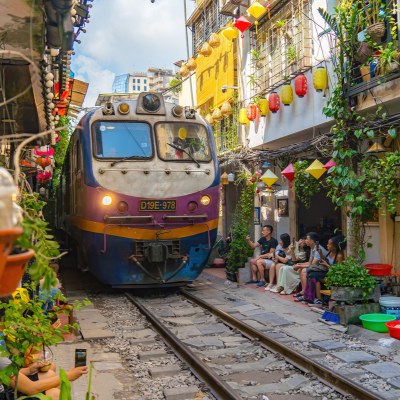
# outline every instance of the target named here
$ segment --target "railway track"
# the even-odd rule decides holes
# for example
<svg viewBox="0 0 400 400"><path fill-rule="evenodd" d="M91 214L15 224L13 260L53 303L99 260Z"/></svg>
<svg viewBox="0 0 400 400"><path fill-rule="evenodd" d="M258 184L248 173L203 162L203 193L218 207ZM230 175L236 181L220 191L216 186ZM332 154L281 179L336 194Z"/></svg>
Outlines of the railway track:
<svg viewBox="0 0 400 400"><path fill-rule="evenodd" d="M195 376L203 382L215 398L224 400L257 399L264 395L268 400L268 393L273 393L274 383L270 383L273 375L279 381L275 384L280 393L289 396L301 393L301 387L317 379L327 385L317 396L308 398L338 399L351 397L364 400L375 400L384 399L365 387L312 358L306 356L238 319L226 312L190 293L186 290L182 290L180 295L162 299L139 299L127 293L127 297L149 321L155 330L181 360L189 366ZM239 381L246 384L239 385Z"/></svg>

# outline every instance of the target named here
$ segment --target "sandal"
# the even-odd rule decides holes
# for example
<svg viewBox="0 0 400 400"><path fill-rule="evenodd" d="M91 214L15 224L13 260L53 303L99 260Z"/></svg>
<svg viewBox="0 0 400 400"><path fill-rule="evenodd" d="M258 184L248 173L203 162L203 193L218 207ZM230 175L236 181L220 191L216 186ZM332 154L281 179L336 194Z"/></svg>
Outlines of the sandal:
<svg viewBox="0 0 400 400"><path fill-rule="evenodd" d="M304 302L306 301L304 297L302 296L298 297L297 296L294 300L294 302Z"/></svg>
<svg viewBox="0 0 400 400"><path fill-rule="evenodd" d="M292 296L295 298L303 297L303 294L299 292L300 293L296 293L295 295Z"/></svg>

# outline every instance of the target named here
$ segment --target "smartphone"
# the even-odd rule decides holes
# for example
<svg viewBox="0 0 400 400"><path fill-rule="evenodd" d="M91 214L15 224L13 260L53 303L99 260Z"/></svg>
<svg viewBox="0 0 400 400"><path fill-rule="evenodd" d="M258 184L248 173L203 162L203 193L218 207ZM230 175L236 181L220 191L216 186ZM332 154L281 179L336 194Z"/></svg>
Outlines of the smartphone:
<svg viewBox="0 0 400 400"><path fill-rule="evenodd" d="M87 350L85 349L75 349L75 367L77 367L86 366L87 352Z"/></svg>

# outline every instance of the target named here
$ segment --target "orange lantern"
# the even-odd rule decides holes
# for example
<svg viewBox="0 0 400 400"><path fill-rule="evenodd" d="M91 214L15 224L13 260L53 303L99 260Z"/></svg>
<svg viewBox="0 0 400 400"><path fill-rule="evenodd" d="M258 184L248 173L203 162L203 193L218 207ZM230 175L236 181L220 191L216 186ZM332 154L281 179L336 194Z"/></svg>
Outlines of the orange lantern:
<svg viewBox="0 0 400 400"><path fill-rule="evenodd" d="M276 113L280 108L280 98L278 93L276 92L272 92L269 97L269 108L272 113Z"/></svg>
<svg viewBox="0 0 400 400"><path fill-rule="evenodd" d="M43 169L51 164L51 160L50 157L46 156L44 156L36 158L36 164L43 168Z"/></svg>
<svg viewBox="0 0 400 400"><path fill-rule="evenodd" d="M252 121L256 119L258 114L258 109L256 105L254 104L249 104L247 108L247 116L248 120Z"/></svg>
<svg viewBox="0 0 400 400"><path fill-rule="evenodd" d="M295 79L295 92L297 96L301 98L304 97L307 92L307 79L305 75L301 74L302 75L298 75Z"/></svg>

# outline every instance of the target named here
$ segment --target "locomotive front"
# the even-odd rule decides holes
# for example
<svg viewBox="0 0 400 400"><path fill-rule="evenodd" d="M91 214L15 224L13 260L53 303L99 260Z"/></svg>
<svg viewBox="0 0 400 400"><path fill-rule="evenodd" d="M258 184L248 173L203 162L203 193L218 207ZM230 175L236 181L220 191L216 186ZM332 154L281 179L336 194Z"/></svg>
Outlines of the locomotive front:
<svg viewBox="0 0 400 400"><path fill-rule="evenodd" d="M73 174L76 178L74 211L70 218L73 235L78 244L81 258L91 271L102 281L115 287L180 285L192 281L200 274L206 263L216 237L219 207L219 172L211 130L204 120L192 110L164 102L161 93L141 93L138 100L106 106L94 112L81 127L75 141L77 156L84 160L82 167Z"/></svg>

